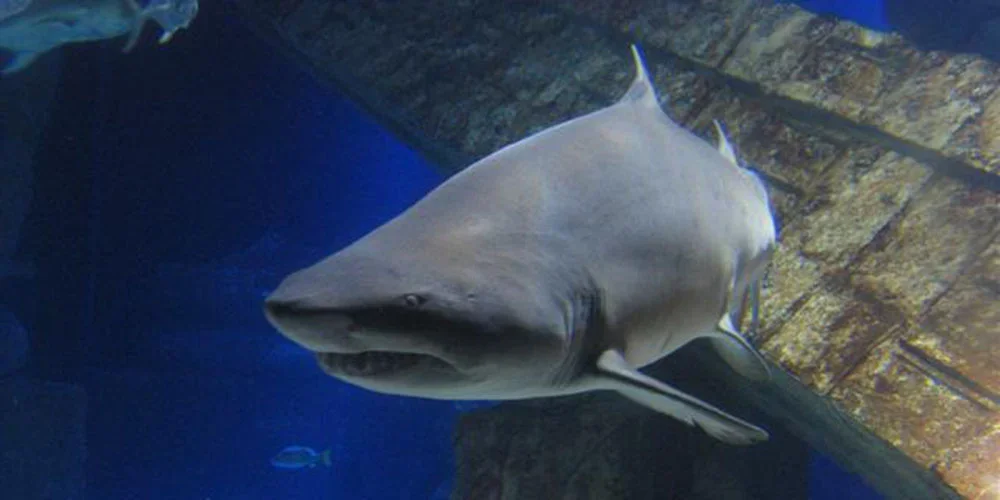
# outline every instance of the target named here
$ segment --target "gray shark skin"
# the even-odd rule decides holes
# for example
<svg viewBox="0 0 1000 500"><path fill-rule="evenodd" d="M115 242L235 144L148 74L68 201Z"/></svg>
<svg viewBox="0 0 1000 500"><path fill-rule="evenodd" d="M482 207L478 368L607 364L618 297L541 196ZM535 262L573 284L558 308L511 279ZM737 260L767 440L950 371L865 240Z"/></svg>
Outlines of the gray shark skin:
<svg viewBox="0 0 1000 500"><path fill-rule="evenodd" d="M327 375L381 393L440 399L522 399L607 389L694 426L727 443L746 444L768 439L764 430L637 371L697 338L708 337L735 369L758 380L770 375L758 354L733 328L731 314L742 314L746 296L753 295L774 247L776 235L766 190L752 173L740 167L720 127L718 150L678 125L661 110L637 48L633 47L637 75L625 95L611 106L555 126L500 149L449 179L400 215L339 252L288 276L265 302L265 316L283 335L314 353Z"/></svg>
<svg viewBox="0 0 1000 500"><path fill-rule="evenodd" d="M147 21L155 21L163 30L158 42L167 43L176 31L187 27L197 14L198 0L153 0L143 7L134 0L33 0L15 12L11 8L9 14L0 18L0 48L12 54L12 59L0 73L9 75L24 69L43 54L65 44L114 38L129 35L123 51L129 52L135 45Z"/></svg>

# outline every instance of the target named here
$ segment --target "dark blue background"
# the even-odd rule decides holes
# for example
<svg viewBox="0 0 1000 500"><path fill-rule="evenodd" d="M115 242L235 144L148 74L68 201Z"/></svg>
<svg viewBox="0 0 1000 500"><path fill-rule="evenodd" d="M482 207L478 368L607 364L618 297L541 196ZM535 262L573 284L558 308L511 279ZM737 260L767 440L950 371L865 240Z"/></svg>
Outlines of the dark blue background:
<svg viewBox="0 0 1000 500"><path fill-rule="evenodd" d="M61 305L62 315L44 314L33 369L43 377L84 383L88 393L88 493L91 498L125 499L346 498L427 498L451 475L450 436L456 413L451 403L386 397L341 384L320 373L310 356L275 333L260 314L260 293L276 285L281 276L342 247L408 206L444 178L350 103L317 84L212 5L206 4L194 26L162 49L147 43L130 56L118 56L118 41L66 50L63 86L47 143L40 155L40 194L34 217L47 223L47 229L33 232L26 243L39 257L49 306ZM293 444L332 449L333 467L297 471L274 469L268 461L282 447ZM256 274L243 302L218 284L227 272ZM270 250L246 256L235 268L223 260L267 235L277 242Z"/></svg>
<svg viewBox="0 0 1000 500"><path fill-rule="evenodd" d="M886 9L884 0L794 0L783 0L787 3L796 3L805 8L821 14L828 14L849 19L868 27L878 30L887 30L891 28L886 15Z"/></svg>
<svg viewBox="0 0 1000 500"><path fill-rule="evenodd" d="M40 318L33 369L41 377L84 383L88 392L88 493L91 498L126 499L427 499L451 474L450 435L457 411L450 403L381 396L323 377L309 356L274 332L259 313L260 298L287 273L337 250L399 212L444 178L352 105L282 58L211 2L204 2L198 20L163 49L148 39L130 56L118 55L121 40L68 48L62 89L44 150L39 155L39 188L33 217L39 229L29 230L24 246L39 259L42 300L53 313ZM332 449L333 467L298 471L274 470L268 461L280 448L292 444ZM865 491L828 461L815 461L814 498L860 498ZM253 245L266 236L272 245Z"/></svg>

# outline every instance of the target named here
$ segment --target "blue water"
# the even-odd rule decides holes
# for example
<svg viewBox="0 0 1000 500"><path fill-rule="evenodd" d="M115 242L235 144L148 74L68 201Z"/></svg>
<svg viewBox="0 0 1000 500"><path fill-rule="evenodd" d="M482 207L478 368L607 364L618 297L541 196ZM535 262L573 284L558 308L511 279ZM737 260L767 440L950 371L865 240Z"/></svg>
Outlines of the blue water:
<svg viewBox="0 0 1000 500"><path fill-rule="evenodd" d="M325 88L247 32L243 26L204 5L199 21L165 50L144 50L141 57L120 57L101 47L70 48L65 86L56 121L76 137L56 139L43 160L74 159L76 171L54 168L51 175L87 210L66 214L66 254L52 249L51 260L61 259L83 278L71 284L89 298L67 306L61 341L42 347L34 371L45 378L82 382L88 393L88 495L99 499L429 499L448 491L452 474L451 431L459 412L483 406L383 396L343 384L321 374L308 355L276 334L260 315L260 298L287 273L341 248L401 211L443 180L442 174L388 134L349 101ZM810 498L878 498L857 479L818 455L811 466ZM270 467L271 456L289 444L332 450L332 467L290 471ZM809 7L848 15L840 3L815 0ZM873 13L861 21L876 28L885 20ZM257 248L232 262L223 259L248 247Z"/></svg>
<svg viewBox="0 0 1000 500"><path fill-rule="evenodd" d="M827 14L851 20L867 27L877 30L888 31L892 28L887 16L885 2L881 0L783 0L784 3L795 3L806 9L822 14Z"/></svg>
<svg viewBox="0 0 1000 500"><path fill-rule="evenodd" d="M48 373L85 384L88 394L88 492L91 499L204 499L429 498L452 473L450 433L458 411L448 402L386 397L341 384L320 373L309 355L277 335L260 314L260 292L274 287L281 276L351 242L417 200L444 178L344 99L323 88L234 23L204 11L201 25L216 23L210 42L179 36L166 51L151 50L136 58L108 56L95 76L102 87L97 99L82 80L90 60L66 66L69 82L63 113L116 125L92 128L86 165L94 183L85 232L94 235L93 322L73 343L85 345L74 370L54 366ZM254 286L232 292L217 281L227 264L210 265L268 234L278 242L270 250L246 257L233 272L256 273ZM270 458L283 447L294 444L332 450L333 467L291 471L272 468ZM200 279L197 273L171 274L170 269L208 269L215 273ZM95 55L90 48L80 47L82 59Z"/></svg>

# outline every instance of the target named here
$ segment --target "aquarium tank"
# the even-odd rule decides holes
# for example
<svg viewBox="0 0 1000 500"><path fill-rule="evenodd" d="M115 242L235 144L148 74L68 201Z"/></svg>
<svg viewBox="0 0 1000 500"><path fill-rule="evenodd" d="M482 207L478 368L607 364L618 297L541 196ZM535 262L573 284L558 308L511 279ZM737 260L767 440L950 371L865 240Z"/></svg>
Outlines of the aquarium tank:
<svg viewBox="0 0 1000 500"><path fill-rule="evenodd" d="M0 500L150 500L951 499L1000 499L1000 75L1000 2L993 0L580 0L526 1L126 0L0 0Z"/></svg>

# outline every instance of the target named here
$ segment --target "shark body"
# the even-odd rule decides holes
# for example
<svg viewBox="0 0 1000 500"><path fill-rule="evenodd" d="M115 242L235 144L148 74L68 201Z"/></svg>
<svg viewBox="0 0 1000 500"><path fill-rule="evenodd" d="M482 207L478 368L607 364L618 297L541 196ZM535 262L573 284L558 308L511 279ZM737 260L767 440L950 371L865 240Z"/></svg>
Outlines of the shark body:
<svg viewBox="0 0 1000 500"><path fill-rule="evenodd" d="M662 111L638 51L632 47L637 75L625 95L611 106L552 127L503 148L456 174L400 215L339 252L287 277L265 302L265 313L273 325L291 340L316 353L319 366L332 377L378 392L441 399L522 399L609 389L733 444L753 443L768 438L762 429L637 371L698 338L709 337L723 356L739 372L754 378L768 377L766 364L735 329L731 319L757 288L775 243L776 233L766 191L754 174L740 167L720 127L717 149L675 123Z"/></svg>

